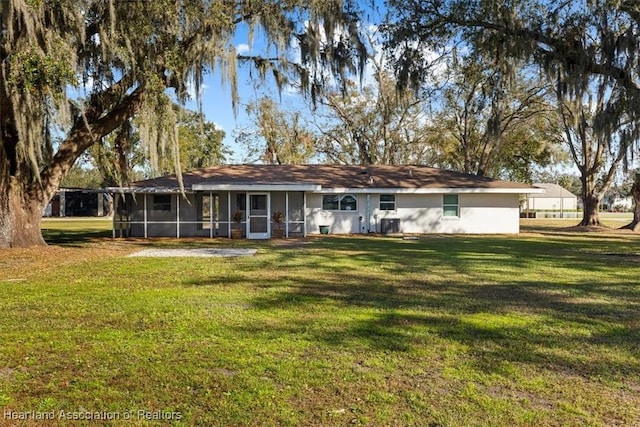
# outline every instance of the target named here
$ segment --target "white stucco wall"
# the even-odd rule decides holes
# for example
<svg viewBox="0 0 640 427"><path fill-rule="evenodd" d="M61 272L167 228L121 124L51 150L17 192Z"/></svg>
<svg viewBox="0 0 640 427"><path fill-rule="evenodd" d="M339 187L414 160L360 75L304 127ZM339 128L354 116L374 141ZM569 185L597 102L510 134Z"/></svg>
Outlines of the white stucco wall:
<svg viewBox="0 0 640 427"><path fill-rule="evenodd" d="M319 194L307 193L306 213L307 221L307 233L312 234L319 234L319 225L329 225L331 234L347 234L363 232L367 232L367 230L360 230L360 222L359 218L362 217L364 223L366 212L366 195L356 195L357 201L357 210L353 211L323 211L322 206L323 194Z"/></svg>
<svg viewBox="0 0 640 427"><path fill-rule="evenodd" d="M307 194L307 233L318 234L320 225L329 225L333 234L341 234L380 231L380 223L383 218L400 218L400 232L408 233L519 233L519 194L459 194L459 208L460 216L456 218L442 216L442 194L396 194L396 211L379 211L379 194L363 195L358 195L358 211L347 212L322 211L322 194Z"/></svg>

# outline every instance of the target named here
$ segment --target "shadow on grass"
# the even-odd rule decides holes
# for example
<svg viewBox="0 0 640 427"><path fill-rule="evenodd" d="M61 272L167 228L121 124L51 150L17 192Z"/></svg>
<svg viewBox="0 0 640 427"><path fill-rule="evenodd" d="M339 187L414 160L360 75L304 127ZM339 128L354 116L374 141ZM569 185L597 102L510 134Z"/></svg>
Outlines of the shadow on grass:
<svg viewBox="0 0 640 427"><path fill-rule="evenodd" d="M112 232L109 230L72 230L50 229L43 229L42 234L47 244L71 247L82 247L88 243L103 240L112 236Z"/></svg>
<svg viewBox="0 0 640 427"><path fill-rule="evenodd" d="M220 276L199 279L193 286L247 286L257 291L250 304L268 320L237 326L237 334L251 336L258 334L266 339L280 339L284 336L310 340L335 348L359 347L392 352L410 352L425 348L462 348L470 366L479 372L502 374L505 362L534 365L539 369L617 381L628 375L640 376L640 329L640 285L617 275L618 271L637 267L626 262L601 256L609 251L628 251L636 248L637 240L541 239L490 237L451 237L406 241L395 239L320 239L299 252L273 250L270 265L261 265L254 268L271 268L270 276L248 271L229 277ZM286 313L287 322L278 319L278 313ZM562 278L556 282L548 278L555 274ZM306 268L312 274L300 275Z"/></svg>
<svg viewBox="0 0 640 427"><path fill-rule="evenodd" d="M253 298L253 306L266 313L299 312L301 317L287 324L255 323L238 329L238 333L250 335L258 332L274 339L289 336L305 337L332 347L341 348L354 346L389 352L411 352L420 348L443 348L455 342L455 348L465 348L470 365L482 373L501 373L505 362L531 364L543 369L566 372L590 378L595 377L618 380L627 375L640 376L640 333L637 320L640 316L640 309L637 303L640 293L637 285L597 284L581 287L582 292L594 299L574 298L552 283L519 283L515 281L506 285L485 284L407 283L400 281L393 285L377 283L362 284L358 279L341 275L342 283L335 284L319 281L305 283L280 292ZM323 313L325 307L352 313L353 317L337 322L323 316L307 316L306 313ZM600 300L618 299L617 304Z"/></svg>

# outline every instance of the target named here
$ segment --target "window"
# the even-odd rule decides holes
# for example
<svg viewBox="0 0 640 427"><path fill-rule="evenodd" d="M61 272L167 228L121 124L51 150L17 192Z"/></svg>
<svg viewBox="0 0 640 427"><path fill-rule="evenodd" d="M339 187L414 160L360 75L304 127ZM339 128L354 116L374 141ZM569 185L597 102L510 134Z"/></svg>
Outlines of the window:
<svg viewBox="0 0 640 427"><path fill-rule="evenodd" d="M457 194L452 195L443 195L443 217L459 217L459 198Z"/></svg>
<svg viewBox="0 0 640 427"><path fill-rule="evenodd" d="M341 196L335 195L323 195L323 210L329 210L352 211L357 211L357 199L354 195L349 194Z"/></svg>
<svg viewBox="0 0 640 427"><path fill-rule="evenodd" d="M385 211L394 211L396 208L396 198L395 194L381 194L380 197L379 209Z"/></svg>
<svg viewBox="0 0 640 427"><path fill-rule="evenodd" d="M266 214L267 206L267 196L260 194L253 194L250 198L250 209L251 213L254 213L259 210L261 214Z"/></svg>
<svg viewBox="0 0 640 427"><path fill-rule="evenodd" d="M339 210L339 196L335 195L327 195L323 196L323 210Z"/></svg>
<svg viewBox="0 0 640 427"><path fill-rule="evenodd" d="M345 195L341 197L340 202L340 210L355 211L357 210L357 200L355 196L351 195Z"/></svg>
<svg viewBox="0 0 640 427"><path fill-rule="evenodd" d="M171 211L171 195L154 195L153 198L153 210L156 211Z"/></svg>

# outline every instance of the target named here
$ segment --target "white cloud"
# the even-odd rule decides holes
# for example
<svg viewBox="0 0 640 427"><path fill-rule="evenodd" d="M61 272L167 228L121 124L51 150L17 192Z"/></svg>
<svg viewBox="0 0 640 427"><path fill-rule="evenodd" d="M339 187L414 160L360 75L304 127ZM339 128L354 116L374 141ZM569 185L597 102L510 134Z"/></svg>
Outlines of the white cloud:
<svg viewBox="0 0 640 427"><path fill-rule="evenodd" d="M251 50L250 46L249 45L245 43L241 43L236 46L236 49L237 53L242 55L245 54L249 53Z"/></svg>

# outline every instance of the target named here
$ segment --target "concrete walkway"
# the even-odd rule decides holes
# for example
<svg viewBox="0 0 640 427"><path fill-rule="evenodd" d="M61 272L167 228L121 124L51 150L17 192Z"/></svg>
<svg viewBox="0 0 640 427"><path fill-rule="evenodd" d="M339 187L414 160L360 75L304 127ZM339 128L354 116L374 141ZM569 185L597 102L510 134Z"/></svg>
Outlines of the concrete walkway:
<svg viewBox="0 0 640 427"><path fill-rule="evenodd" d="M130 257L229 257L252 256L256 254L257 249L247 249L241 248L237 249L223 248L187 248L183 249L147 249L128 255Z"/></svg>

